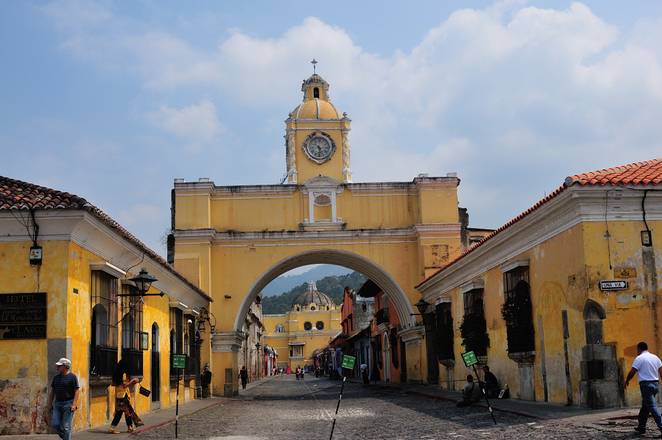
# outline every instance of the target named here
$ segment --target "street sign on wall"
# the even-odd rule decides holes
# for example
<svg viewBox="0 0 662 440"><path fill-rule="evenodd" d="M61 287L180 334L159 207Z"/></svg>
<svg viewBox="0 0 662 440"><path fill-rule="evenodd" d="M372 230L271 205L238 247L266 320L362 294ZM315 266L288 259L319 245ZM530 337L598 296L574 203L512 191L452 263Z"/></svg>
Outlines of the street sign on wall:
<svg viewBox="0 0 662 440"><path fill-rule="evenodd" d="M599 283L599 287L601 291L609 291L626 290L628 287L628 282L624 280L600 280Z"/></svg>

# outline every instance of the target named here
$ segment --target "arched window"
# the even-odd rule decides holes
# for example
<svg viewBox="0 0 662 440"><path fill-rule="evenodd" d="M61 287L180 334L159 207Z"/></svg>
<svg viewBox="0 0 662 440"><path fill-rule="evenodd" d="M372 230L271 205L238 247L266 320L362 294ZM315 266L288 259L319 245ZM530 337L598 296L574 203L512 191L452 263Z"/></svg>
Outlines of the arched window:
<svg viewBox="0 0 662 440"><path fill-rule="evenodd" d="M160 351L159 344L159 329L158 325L155 321L152 326L152 352L158 352Z"/></svg>
<svg viewBox="0 0 662 440"><path fill-rule="evenodd" d="M587 345L594 344L603 344L603 325L602 320L606 318L606 315L604 310L599 304L592 300L588 300L585 305L584 310L584 315L586 335L586 341Z"/></svg>
<svg viewBox="0 0 662 440"><path fill-rule="evenodd" d="M319 98L320 96L319 92L319 88L317 87L316 86L313 90L313 97L315 98Z"/></svg>
<svg viewBox="0 0 662 440"><path fill-rule="evenodd" d="M310 308L311 311L315 311L316 310L315 306L311 305Z"/></svg>
<svg viewBox="0 0 662 440"><path fill-rule="evenodd" d="M307 320L304 324L304 330L308 331L312 330L312 323L308 321Z"/></svg>
<svg viewBox="0 0 662 440"><path fill-rule="evenodd" d="M316 329L319 330L323 330L324 328L324 322L322 321L317 321L316 324Z"/></svg>
<svg viewBox="0 0 662 440"><path fill-rule="evenodd" d="M275 332L278 333L283 333L284 331L284 326L281 324L277 324L275 328Z"/></svg>

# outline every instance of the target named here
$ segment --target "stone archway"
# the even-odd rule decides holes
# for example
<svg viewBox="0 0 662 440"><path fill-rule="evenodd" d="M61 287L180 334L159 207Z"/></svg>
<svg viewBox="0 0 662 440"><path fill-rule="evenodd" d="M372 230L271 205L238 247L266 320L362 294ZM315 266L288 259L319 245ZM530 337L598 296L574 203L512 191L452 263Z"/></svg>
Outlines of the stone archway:
<svg viewBox="0 0 662 440"><path fill-rule="evenodd" d="M271 267L256 281L245 296L236 316L234 324L234 330L240 332L245 316L248 312L250 305L261 291L274 279L284 273L301 266L313 264L332 264L346 267L361 273L378 285L395 306L402 328L408 328L416 325L413 315L414 311L410 301L405 293L388 272L366 258L358 254L346 251L331 249L325 250L313 250L300 253L284 259Z"/></svg>
<svg viewBox="0 0 662 440"><path fill-rule="evenodd" d="M411 296L407 294L396 276L386 268L362 254L343 249L333 248L302 250L288 254L291 249L284 251L279 259L274 258L274 253L267 254L272 263L263 269L253 271L252 283L246 283L244 289L230 292L226 298L227 312L232 313L232 326L219 329L212 336L212 357L214 365L222 369L218 375L220 379L216 389L222 389L225 396L232 396L238 394L238 389L236 377L238 364L239 352L244 336L242 329L243 321L249 310L251 304L268 283L283 273L301 266L313 264L333 264L343 266L359 272L377 284L391 301L398 316L401 326L399 333L409 352L407 356L414 360L408 364L407 376L411 381L422 382L421 372L426 367L420 353L424 348L422 327L416 324ZM253 265L250 269L257 269L259 265ZM235 301L234 294L239 297ZM397 266L390 266L392 270Z"/></svg>

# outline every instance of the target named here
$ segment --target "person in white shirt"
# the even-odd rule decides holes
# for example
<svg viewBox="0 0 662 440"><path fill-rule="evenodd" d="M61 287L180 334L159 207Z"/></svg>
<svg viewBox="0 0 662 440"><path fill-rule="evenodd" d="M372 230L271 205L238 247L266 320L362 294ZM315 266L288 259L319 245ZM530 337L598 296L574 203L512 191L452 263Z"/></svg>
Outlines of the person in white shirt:
<svg viewBox="0 0 662 440"><path fill-rule="evenodd" d="M635 375L637 375L642 399L642 406L638 416L638 427L634 430L639 434L644 434L646 431L646 425L649 414L651 413L656 423L662 434L662 417L656 403L656 396L659 391L659 380L662 373L662 362L659 357L653 354L648 351L648 346L646 342L639 342L637 346L638 355L635 359L629 372L625 382L626 388Z"/></svg>

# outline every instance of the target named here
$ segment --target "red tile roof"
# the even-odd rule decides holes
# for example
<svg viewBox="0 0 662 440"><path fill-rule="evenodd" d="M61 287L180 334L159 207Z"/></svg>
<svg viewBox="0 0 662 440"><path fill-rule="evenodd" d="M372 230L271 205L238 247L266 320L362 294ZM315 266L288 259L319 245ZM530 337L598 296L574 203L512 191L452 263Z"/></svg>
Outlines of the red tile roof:
<svg viewBox="0 0 662 440"><path fill-rule="evenodd" d="M554 191L523 212L506 223L466 250L456 258L419 283L416 287L417 288L485 243L501 232L524 218L557 196L569 187L576 184L581 186L628 185L653 186L662 184L662 157L651 160L633 163L570 176L566 178L563 184Z"/></svg>
<svg viewBox="0 0 662 440"><path fill-rule="evenodd" d="M68 193L18 180L0 176L0 211L56 210L84 210L90 213L99 220L135 246L202 296L211 301L210 297L198 287L193 284L177 271L160 256L104 212L81 197Z"/></svg>
<svg viewBox="0 0 662 440"><path fill-rule="evenodd" d="M610 184L615 185L656 185L662 183L662 158L640 162L579 174L566 178L565 185L569 186L573 184L588 185L606 185Z"/></svg>

